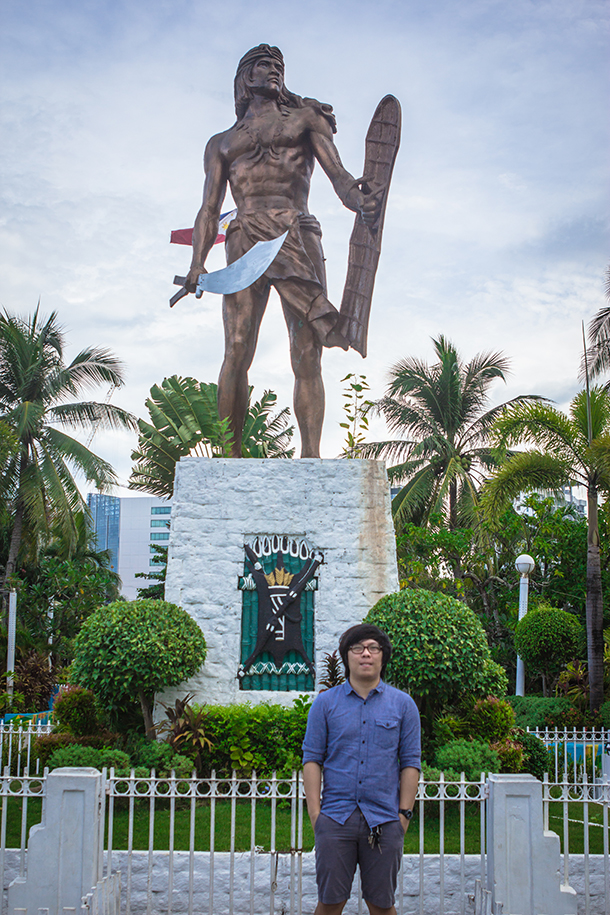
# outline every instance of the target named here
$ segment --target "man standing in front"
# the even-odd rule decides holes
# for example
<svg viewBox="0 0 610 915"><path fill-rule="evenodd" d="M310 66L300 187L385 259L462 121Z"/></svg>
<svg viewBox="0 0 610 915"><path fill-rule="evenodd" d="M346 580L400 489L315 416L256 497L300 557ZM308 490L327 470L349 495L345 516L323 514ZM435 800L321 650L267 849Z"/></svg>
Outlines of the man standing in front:
<svg viewBox="0 0 610 915"><path fill-rule="evenodd" d="M391 655L391 644L385 632L371 624L360 624L347 630L341 637L339 649L346 671L346 682L318 695L311 708L303 747L304 781L308 810L315 834L316 870L319 902L314 915L340 915L350 895L356 864L360 865L363 896L372 915L396 915L394 904L397 876L403 851L405 833L410 821L417 790L420 767L420 722L417 707L409 695L386 684L382 679ZM324 772L324 791L321 799L322 768Z"/></svg>

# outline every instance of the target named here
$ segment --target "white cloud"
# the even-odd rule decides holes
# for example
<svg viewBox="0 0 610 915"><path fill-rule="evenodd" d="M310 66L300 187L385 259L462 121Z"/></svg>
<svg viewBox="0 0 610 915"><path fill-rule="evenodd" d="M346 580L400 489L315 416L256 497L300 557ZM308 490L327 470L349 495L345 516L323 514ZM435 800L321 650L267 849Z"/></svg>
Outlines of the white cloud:
<svg viewBox="0 0 610 915"><path fill-rule="evenodd" d="M238 57L261 40L277 44L284 50L289 88L333 103L338 119L337 145L348 169L360 173L367 123L380 96L393 91L403 105L403 136L388 213L371 322L369 359L332 350L323 358L328 401L322 453L331 457L341 449L341 378L349 371L365 372L376 396L381 395L389 365L408 353L431 359L430 336L445 332L468 359L477 351L503 349L513 360L513 376L495 392L499 400L527 390L567 401L577 387L581 323L601 307L607 240L607 126L602 95L608 15L602 3L469 0L462 2L311 2L303 9L273 0L224 4L186 0L110 0L106 3L34 0L5 6L3 61L3 214L0 229L0 305L22 313L32 309L41 294L43 309L56 309L67 330L71 353L92 343L110 346L128 365L128 385L113 398L141 415L150 385L173 373L215 380L222 360L223 338L219 300L187 298L169 310L173 275L187 269L189 249L168 245L169 230L191 224L201 198L203 148L208 137L230 125L233 117L232 82ZM331 299L340 301L352 222L319 169L312 184L311 209L322 220ZM285 329L278 303L269 304L251 377L257 392L272 386L283 405L291 402L292 382ZM122 481L129 477L131 438L96 435L95 446L116 465ZM222 251L214 250L210 268L221 266Z"/></svg>

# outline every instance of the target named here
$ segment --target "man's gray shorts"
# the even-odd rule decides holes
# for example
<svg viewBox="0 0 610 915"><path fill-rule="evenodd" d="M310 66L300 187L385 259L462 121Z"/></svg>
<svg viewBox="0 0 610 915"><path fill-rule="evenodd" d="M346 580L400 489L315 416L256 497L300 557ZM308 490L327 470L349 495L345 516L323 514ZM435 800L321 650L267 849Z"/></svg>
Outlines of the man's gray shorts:
<svg viewBox="0 0 610 915"><path fill-rule="evenodd" d="M356 866L360 864L363 898L379 908L390 908L394 903L397 878L404 846L404 830L399 820L391 821L381 825L381 835L379 844L372 848L369 843L370 828L360 810L357 808L343 825L321 813L315 823L316 874L319 901L327 905L335 905L349 898Z"/></svg>

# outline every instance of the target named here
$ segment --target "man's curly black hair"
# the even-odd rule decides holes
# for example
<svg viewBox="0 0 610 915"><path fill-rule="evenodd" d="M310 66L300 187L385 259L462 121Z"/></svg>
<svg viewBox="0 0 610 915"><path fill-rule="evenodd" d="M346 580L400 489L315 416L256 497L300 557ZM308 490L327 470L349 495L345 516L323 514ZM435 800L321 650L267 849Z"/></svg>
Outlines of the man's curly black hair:
<svg viewBox="0 0 610 915"><path fill-rule="evenodd" d="M366 623L362 623L351 627L343 633L340 639L339 646L339 652L345 667L345 676L349 679L348 649L353 645L365 639L374 639L378 642L382 649L383 661L381 669L381 678L383 679L385 674L386 668L392 653L392 648L390 640L387 634L375 625Z"/></svg>

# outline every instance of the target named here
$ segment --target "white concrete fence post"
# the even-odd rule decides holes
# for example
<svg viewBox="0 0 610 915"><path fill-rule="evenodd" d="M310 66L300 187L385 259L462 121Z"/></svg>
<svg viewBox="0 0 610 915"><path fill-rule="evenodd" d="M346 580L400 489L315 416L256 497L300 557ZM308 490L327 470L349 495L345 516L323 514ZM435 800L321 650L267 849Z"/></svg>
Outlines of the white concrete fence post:
<svg viewBox="0 0 610 915"><path fill-rule="evenodd" d="M18 877L10 885L8 891L8 915L23 910L33 913L44 909L50 915L62 915L67 909L80 913L82 900L101 879L101 857L100 850L103 795L101 773L95 768L57 768L46 778L41 823L31 828L28 845L26 878Z"/></svg>
<svg viewBox="0 0 610 915"><path fill-rule="evenodd" d="M491 891L494 904L501 903L503 915L576 915L577 911L577 896L572 888L561 883L560 870L560 842L558 834L543 829L542 783L529 774L491 774L488 779L489 793L487 825L487 889Z"/></svg>

